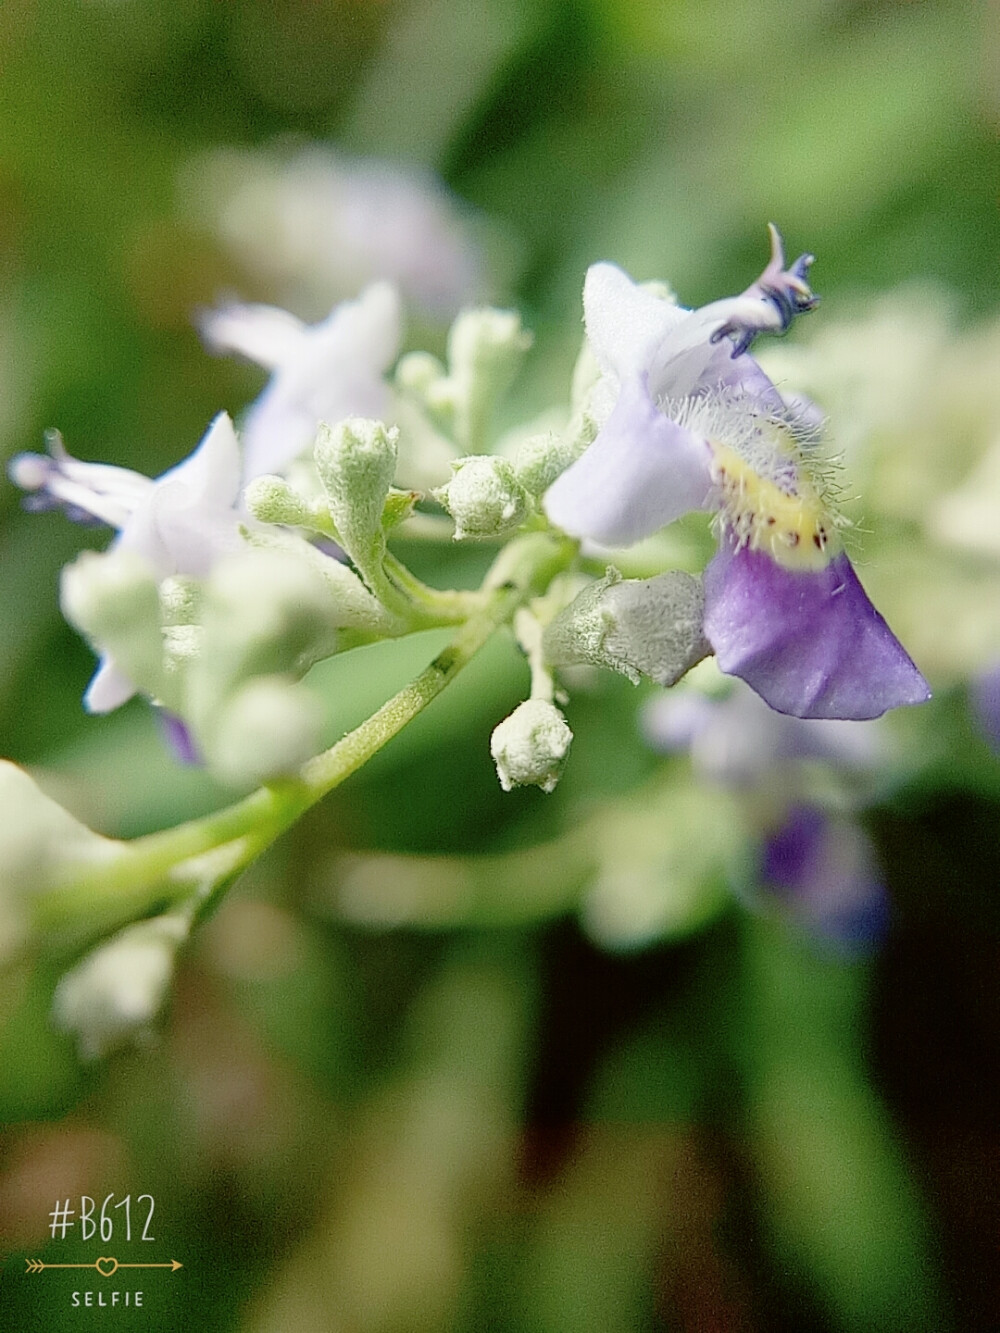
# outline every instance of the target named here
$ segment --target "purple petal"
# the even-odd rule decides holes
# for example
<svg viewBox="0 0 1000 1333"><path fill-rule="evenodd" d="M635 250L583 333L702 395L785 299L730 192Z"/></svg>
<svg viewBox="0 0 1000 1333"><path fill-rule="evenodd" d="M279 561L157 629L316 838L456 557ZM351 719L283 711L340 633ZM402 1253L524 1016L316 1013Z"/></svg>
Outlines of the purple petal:
<svg viewBox="0 0 1000 1333"><path fill-rule="evenodd" d="M839 554L822 570L797 571L780 566L762 551L744 547L734 551L728 542L710 563L704 577L706 600L705 632L723 672L741 677L775 710L802 718L874 719L892 707L923 702L931 696L927 683L865 594L844 552Z"/></svg>
<svg viewBox="0 0 1000 1333"><path fill-rule="evenodd" d="M624 382L611 415L583 456L558 478L546 493L544 506L551 521L575 537L586 537L608 545L628 545L652 533L686 513L706 506L711 489L710 458L705 442L664 415L651 400L643 382L638 377Z"/></svg>
<svg viewBox="0 0 1000 1333"><path fill-rule="evenodd" d="M175 714L165 709L159 707L154 710L163 736L168 746L179 763L188 766L202 766L204 761L185 722Z"/></svg>
<svg viewBox="0 0 1000 1333"><path fill-rule="evenodd" d="M681 336L687 325L668 335L651 359L649 371L649 382L655 398L676 400L721 390L730 395L746 395L759 408L780 415L784 410L784 403L778 391L753 357L745 353L734 355L729 343L711 343L705 331L713 325L710 319L706 324L701 318L703 311L698 309L689 315L688 341L682 342Z"/></svg>
<svg viewBox="0 0 1000 1333"><path fill-rule="evenodd" d="M754 358L746 353L734 357L728 344L716 344L706 348L700 362L697 376L692 382L689 377L694 367L694 360L671 367L672 379L667 396L674 397L720 391L730 398L746 398L753 410L763 411L779 417L787 416L787 406L778 390Z"/></svg>

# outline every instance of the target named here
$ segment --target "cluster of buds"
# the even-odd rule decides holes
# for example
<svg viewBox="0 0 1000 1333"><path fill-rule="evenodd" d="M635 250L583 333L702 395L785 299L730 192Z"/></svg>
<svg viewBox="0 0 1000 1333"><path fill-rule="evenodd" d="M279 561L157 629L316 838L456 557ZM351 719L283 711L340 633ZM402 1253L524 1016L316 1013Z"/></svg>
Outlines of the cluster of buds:
<svg viewBox="0 0 1000 1333"><path fill-rule="evenodd" d="M670 686L709 653L778 711L804 717L866 718L927 697L926 683L863 592L838 538L840 520L825 488L821 452L800 404L784 398L748 352L759 333L779 333L816 302L807 281L808 255L787 267L774 228L771 260L761 277L739 296L688 312L663 288L640 286L608 263L592 266L583 291L587 339L562 425L495 436L498 408L532 342L514 313L492 309L464 311L451 327L445 363L423 351L406 354L388 379L401 339L399 300L391 286L378 282L313 327L269 306L226 307L202 321L210 345L245 355L272 369L272 380L242 419L242 440L222 413L190 458L157 479L74 459L54 439L49 456L21 455L10 470L36 506L55 505L108 522L118 532L107 553L83 555L63 576L64 612L102 655L85 698L100 713L141 692L180 721L187 748L235 784L289 775L323 744L323 705L302 680L314 662L346 648L460 618L458 595L425 590L388 550L387 534L413 516L422 496L406 479L435 465L453 474L427 495L451 516L455 541L505 542L526 528L560 531L580 541L589 567L602 547L626 547L693 509L714 512L719 551L700 578L669 570L646 579L624 579L613 564L571 596L546 598L532 644L532 696L494 735L493 751L504 788L529 782L552 789L568 746L568 724L553 702L552 672L586 663Z"/></svg>

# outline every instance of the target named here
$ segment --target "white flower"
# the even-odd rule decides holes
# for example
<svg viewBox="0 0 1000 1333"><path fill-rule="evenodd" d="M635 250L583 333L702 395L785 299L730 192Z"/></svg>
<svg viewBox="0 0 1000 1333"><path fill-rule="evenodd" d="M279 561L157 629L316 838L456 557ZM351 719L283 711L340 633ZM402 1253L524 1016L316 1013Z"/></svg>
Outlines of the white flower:
<svg viewBox="0 0 1000 1333"><path fill-rule="evenodd" d="M200 325L208 346L217 351L238 353L272 372L271 380L249 409L240 426L245 450L244 480L270 473L280 473L313 443L320 422L336 423L349 416L387 419L392 396L382 377L398 356L401 334L401 311L398 293L389 283L381 282L369 286L356 300L338 304L326 319L310 327L291 314L267 305L233 305L205 314Z"/></svg>

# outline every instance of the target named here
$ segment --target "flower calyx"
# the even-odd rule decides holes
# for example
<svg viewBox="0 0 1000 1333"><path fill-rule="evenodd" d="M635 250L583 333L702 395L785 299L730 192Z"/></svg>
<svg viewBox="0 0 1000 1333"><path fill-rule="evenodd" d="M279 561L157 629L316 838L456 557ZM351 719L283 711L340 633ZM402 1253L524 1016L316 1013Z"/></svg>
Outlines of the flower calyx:
<svg viewBox="0 0 1000 1333"><path fill-rule="evenodd" d="M643 675L666 687L674 684L692 667L712 652L703 631L704 595L700 580L680 571L670 571L649 579L625 579L611 566L602 580L585 588L546 628L543 638L545 658L552 666L594 665L617 671L637 684Z"/></svg>

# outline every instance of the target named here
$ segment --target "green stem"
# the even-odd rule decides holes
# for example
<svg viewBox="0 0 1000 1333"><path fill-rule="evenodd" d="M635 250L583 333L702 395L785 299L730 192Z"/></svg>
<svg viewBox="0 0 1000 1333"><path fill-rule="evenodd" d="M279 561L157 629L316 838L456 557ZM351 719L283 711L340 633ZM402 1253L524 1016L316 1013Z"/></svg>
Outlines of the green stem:
<svg viewBox="0 0 1000 1333"><path fill-rule="evenodd" d="M462 623L484 605L483 593L476 591L454 590L437 590L423 583L392 552L386 552L383 563L385 574L398 591L403 591L409 602L411 616L414 608L431 622L427 627Z"/></svg>
<svg viewBox="0 0 1000 1333"><path fill-rule="evenodd" d="M307 762L295 779L269 784L221 811L170 830L140 838L124 847L120 858L99 866L79 867L33 901L35 921L41 930L59 932L86 924L87 933L102 932L224 881L229 883L304 812L361 767L441 692L500 627L511 619L518 606L540 589L572 558L573 545L534 535L512 544L503 551L480 593L481 609L461 626L452 640L419 675L331 749Z"/></svg>

